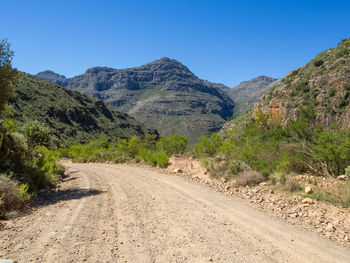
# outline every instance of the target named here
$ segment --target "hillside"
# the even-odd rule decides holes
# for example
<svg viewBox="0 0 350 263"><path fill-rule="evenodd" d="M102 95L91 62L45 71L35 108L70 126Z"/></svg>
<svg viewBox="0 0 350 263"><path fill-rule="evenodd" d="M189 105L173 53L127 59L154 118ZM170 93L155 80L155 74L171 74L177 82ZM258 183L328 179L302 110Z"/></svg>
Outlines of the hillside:
<svg viewBox="0 0 350 263"><path fill-rule="evenodd" d="M233 100L235 104L235 110L233 114L235 116L241 115L254 107L254 104L258 102L260 97L270 90L276 84L277 79L264 76L260 76L247 81L243 81L239 84L230 89L225 90Z"/></svg>
<svg viewBox="0 0 350 263"><path fill-rule="evenodd" d="M97 99L88 97L79 93L39 79L35 77L24 73L20 73L20 77L15 88L16 97L9 102L13 106L14 118L20 125L27 121L36 120L45 123L51 128L53 133L59 138L63 144L78 143L86 143L99 137L104 134L113 140L118 137L129 138L134 135L143 136L147 133L157 134L156 130L147 128L133 118L124 113L111 110L101 101Z"/></svg>
<svg viewBox="0 0 350 263"><path fill-rule="evenodd" d="M235 104L234 117L242 114L253 108L255 103L257 103L260 97L270 90L276 84L277 79L265 76L259 76L248 81L244 81L232 88L226 88L222 89L231 97Z"/></svg>
<svg viewBox="0 0 350 263"><path fill-rule="evenodd" d="M264 95L255 106L255 112L260 110L264 113L268 113L276 117L283 124L288 124L291 119L297 119L300 115L298 107L310 104L314 106L316 110L316 123L329 126L336 122L343 128L350 129L350 123L350 39L345 39L338 46L325 51L317 56L304 66L291 72L281 80L281 82Z"/></svg>
<svg viewBox="0 0 350 263"><path fill-rule="evenodd" d="M224 85L211 83L198 78L186 67L175 59L163 58L139 67L126 69L116 69L101 67L90 68L84 74L68 79L64 79L59 75L49 71L38 73L38 77L55 82L67 82L66 87L100 99L117 110L130 114L147 126L154 127L164 134L176 133L188 136L191 144L201 135L208 135L212 132L219 130L222 126L233 114L234 103L230 97L220 89Z"/></svg>

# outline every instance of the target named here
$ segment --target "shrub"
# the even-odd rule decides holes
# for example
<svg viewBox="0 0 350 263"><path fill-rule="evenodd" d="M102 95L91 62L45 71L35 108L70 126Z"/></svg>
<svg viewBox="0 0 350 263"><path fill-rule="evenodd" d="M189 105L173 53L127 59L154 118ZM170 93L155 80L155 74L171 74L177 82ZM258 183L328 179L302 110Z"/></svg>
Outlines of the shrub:
<svg viewBox="0 0 350 263"><path fill-rule="evenodd" d="M212 133L209 139L205 136L201 136L199 139L199 142L195 144L194 149L195 154L199 156L214 156L219 150L223 142L222 138L219 134L215 133Z"/></svg>
<svg viewBox="0 0 350 263"><path fill-rule="evenodd" d="M314 62L314 64L317 68L318 67L324 64L324 61L321 59L317 60Z"/></svg>
<svg viewBox="0 0 350 263"><path fill-rule="evenodd" d="M321 132L315 136L315 144L312 148L312 154L314 159L321 164L322 167L324 167L324 172L325 172L332 176L337 176L345 172L345 168L347 167L350 162L350 131L344 131L336 129Z"/></svg>
<svg viewBox="0 0 350 263"><path fill-rule="evenodd" d="M350 91L350 82L346 82L348 83L344 83L344 88L345 90Z"/></svg>
<svg viewBox="0 0 350 263"><path fill-rule="evenodd" d="M5 38L5 40L0 40L0 95L1 93L0 100L0 115L2 114L7 104L9 99L13 97L14 93L13 91L14 85L18 76L18 71L12 68L12 61L14 52L10 49L10 45Z"/></svg>
<svg viewBox="0 0 350 263"><path fill-rule="evenodd" d="M32 121L34 122L27 122L23 128L24 133L27 139L30 146L30 147L34 148L37 146L41 146L43 145L47 147L50 147L52 142L52 138L50 130L46 125L42 124L37 121Z"/></svg>
<svg viewBox="0 0 350 263"><path fill-rule="evenodd" d="M213 162L210 161L206 158L202 158L201 161L201 163L208 173L209 172L214 168L214 166Z"/></svg>
<svg viewBox="0 0 350 263"><path fill-rule="evenodd" d="M332 97L336 94L336 90L334 88L330 88L328 92L328 94L331 98Z"/></svg>
<svg viewBox="0 0 350 263"><path fill-rule="evenodd" d="M20 185L17 190L17 193L19 197L22 201L29 201L32 197L32 193L31 195L28 191L29 189L29 184L27 183L25 184L20 184Z"/></svg>
<svg viewBox="0 0 350 263"><path fill-rule="evenodd" d="M349 101L347 99L343 98L341 98L338 103L338 105L341 109L342 108L348 105L349 103Z"/></svg>
<svg viewBox="0 0 350 263"><path fill-rule="evenodd" d="M349 179L350 177L350 165L346 168L345 169L345 174Z"/></svg>
<svg viewBox="0 0 350 263"><path fill-rule="evenodd" d="M265 181L265 177L260 174L259 172L251 170L247 171L245 171L240 174L237 178L236 181L236 185L239 186L244 186L248 185L251 186L256 185L264 181Z"/></svg>
<svg viewBox="0 0 350 263"><path fill-rule="evenodd" d="M343 207L348 208L350 207L350 183L349 181L342 185L338 186L338 188L339 198Z"/></svg>
<svg viewBox="0 0 350 263"><path fill-rule="evenodd" d="M145 163L151 166L156 166L157 164L157 162L154 155L152 151L147 149L142 149L139 151L139 155L141 159L145 161Z"/></svg>
<svg viewBox="0 0 350 263"><path fill-rule="evenodd" d="M293 178L288 178L285 183L284 188L286 191L293 192L298 191L302 189L300 183L298 182Z"/></svg>
<svg viewBox="0 0 350 263"><path fill-rule="evenodd" d="M338 51L337 51L336 55L335 53L336 58L339 58L347 55L349 52L347 49L343 48L342 48Z"/></svg>
<svg viewBox="0 0 350 263"><path fill-rule="evenodd" d="M166 168L167 167L169 162L169 158L167 154L163 152L164 153L156 153L154 159L155 157L155 160L158 166L162 168Z"/></svg>
<svg viewBox="0 0 350 263"><path fill-rule="evenodd" d="M161 152L165 152L168 156L170 156L174 154L183 154L187 146L188 140L186 136L182 136L175 134L171 135L166 136L168 137L161 137L159 141L156 143L156 147L157 151Z"/></svg>
<svg viewBox="0 0 350 263"><path fill-rule="evenodd" d="M14 182L5 175L3 174L1 175L0 176L0 195L2 200L5 204L6 211L7 210L17 209L20 208L23 204L23 202L19 197L17 193L17 188Z"/></svg>

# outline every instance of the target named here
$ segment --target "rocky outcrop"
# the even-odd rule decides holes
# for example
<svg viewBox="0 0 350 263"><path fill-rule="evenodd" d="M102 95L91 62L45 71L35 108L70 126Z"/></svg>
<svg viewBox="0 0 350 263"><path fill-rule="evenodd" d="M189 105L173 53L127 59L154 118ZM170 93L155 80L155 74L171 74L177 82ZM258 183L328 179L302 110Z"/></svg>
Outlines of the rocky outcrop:
<svg viewBox="0 0 350 263"><path fill-rule="evenodd" d="M87 70L84 74L65 80L64 85L69 88L100 99L115 109L129 114L133 116L144 124L155 128L164 134L175 133L188 136L192 143L201 135L210 135L211 132L219 130L222 126L233 114L234 104L232 100L223 90L224 85L212 83L199 79L186 67L175 59L163 58L155 61L139 67L126 69L115 69L103 67L96 67ZM44 76L40 72L37 76Z"/></svg>
<svg viewBox="0 0 350 263"><path fill-rule="evenodd" d="M300 106L312 105L316 111L316 117L315 124L321 124L328 127L335 123L339 124L346 129L350 129L350 39L342 41L338 46L321 53L306 65L289 73L276 85L272 89L259 99L259 101L254 107L255 116L259 110L266 114L270 114L275 119L284 125L288 125L291 120L300 118L300 114L299 110Z"/></svg>

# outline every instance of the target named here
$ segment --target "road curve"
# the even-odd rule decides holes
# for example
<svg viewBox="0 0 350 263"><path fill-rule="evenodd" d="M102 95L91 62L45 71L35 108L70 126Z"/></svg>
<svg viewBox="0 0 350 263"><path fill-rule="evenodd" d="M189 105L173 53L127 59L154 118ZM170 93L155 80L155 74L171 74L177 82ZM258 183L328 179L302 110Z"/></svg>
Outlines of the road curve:
<svg viewBox="0 0 350 263"><path fill-rule="evenodd" d="M0 234L0 258L11 258L23 262L260 262L350 262L350 250L328 240L323 239L313 233L300 230L251 207L237 199L222 195L200 185L186 181L182 178L128 165L92 164L79 164L65 163L71 174L62 184L61 189L32 212L16 219L10 220Z"/></svg>

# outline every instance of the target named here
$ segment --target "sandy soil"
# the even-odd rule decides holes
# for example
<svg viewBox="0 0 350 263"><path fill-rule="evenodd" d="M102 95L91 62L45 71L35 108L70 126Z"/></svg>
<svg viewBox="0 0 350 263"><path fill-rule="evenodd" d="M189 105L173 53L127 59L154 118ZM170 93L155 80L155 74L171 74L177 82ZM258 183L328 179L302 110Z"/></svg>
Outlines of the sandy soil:
<svg viewBox="0 0 350 263"><path fill-rule="evenodd" d="M0 258L8 258L15 259L19 262L349 262L350 250L310 232L301 230L259 211L232 197L227 197L203 186L189 182L180 177L164 174L153 170L125 165L99 164L74 164L66 162L70 174L61 185L60 190L54 193L51 198L41 204L26 215L7 221L4 229L0 230Z"/></svg>

